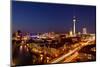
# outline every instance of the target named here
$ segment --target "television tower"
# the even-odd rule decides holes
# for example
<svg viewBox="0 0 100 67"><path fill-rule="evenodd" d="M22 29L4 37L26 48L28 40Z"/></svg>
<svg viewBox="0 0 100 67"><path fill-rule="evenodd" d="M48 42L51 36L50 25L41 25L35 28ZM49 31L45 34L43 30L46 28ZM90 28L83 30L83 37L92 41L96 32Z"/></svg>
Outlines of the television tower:
<svg viewBox="0 0 100 67"><path fill-rule="evenodd" d="M75 27L76 22L76 18L77 17L73 16L73 35L76 36L76 25Z"/></svg>

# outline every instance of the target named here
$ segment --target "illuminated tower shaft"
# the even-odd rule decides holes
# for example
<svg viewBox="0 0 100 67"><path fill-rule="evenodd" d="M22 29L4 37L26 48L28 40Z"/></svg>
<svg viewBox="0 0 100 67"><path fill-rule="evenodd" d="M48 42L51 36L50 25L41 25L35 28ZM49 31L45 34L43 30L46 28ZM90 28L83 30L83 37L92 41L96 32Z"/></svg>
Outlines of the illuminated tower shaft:
<svg viewBox="0 0 100 67"><path fill-rule="evenodd" d="M76 33L76 28L75 23L76 25L76 20L74 16L73 21L73 34L75 37Z"/></svg>

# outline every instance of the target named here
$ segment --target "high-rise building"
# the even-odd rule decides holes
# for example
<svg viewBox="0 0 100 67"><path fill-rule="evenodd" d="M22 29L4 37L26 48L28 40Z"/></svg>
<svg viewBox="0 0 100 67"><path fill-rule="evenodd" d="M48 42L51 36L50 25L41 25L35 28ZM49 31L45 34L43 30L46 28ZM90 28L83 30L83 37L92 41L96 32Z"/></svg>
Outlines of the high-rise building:
<svg viewBox="0 0 100 67"><path fill-rule="evenodd" d="M87 34L87 30L84 26L83 30L83 34Z"/></svg>
<svg viewBox="0 0 100 67"><path fill-rule="evenodd" d="M73 36L73 33L71 29L69 32L69 36Z"/></svg>

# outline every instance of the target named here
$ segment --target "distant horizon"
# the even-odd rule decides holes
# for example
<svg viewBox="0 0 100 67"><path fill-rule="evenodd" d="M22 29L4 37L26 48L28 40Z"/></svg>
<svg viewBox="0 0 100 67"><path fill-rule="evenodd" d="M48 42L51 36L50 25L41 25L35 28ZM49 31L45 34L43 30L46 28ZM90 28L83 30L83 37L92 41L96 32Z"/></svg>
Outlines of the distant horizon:
<svg viewBox="0 0 100 67"><path fill-rule="evenodd" d="M28 32L35 33L40 32L38 33L49 32L70 32L68 31L72 30L73 22L73 16L75 16L79 19L78 20L76 24L76 32L82 32L82 28L85 27L86 27L88 32L91 33L96 33L96 6L88 6L78 5L62 4L46 3L36 2L38 3L34 2L25 2L13 1L12 4L12 31L14 32L18 30L20 30L24 32Z"/></svg>
<svg viewBox="0 0 100 67"><path fill-rule="evenodd" d="M69 34L70 30L65 32L55 32L54 31L48 32L31 32L19 30L23 33L27 33L34 34L39 34L40 33L41 34L54 32L54 33L59 34ZM92 33L91 32L87 32L87 34L91 34L96 34L96 32L92 32ZM11 33L14 33L18 31L18 30L14 31ZM77 31L79 32L75 32L78 33L80 32L82 34L84 32ZM73 32L73 31L72 30L72 32Z"/></svg>

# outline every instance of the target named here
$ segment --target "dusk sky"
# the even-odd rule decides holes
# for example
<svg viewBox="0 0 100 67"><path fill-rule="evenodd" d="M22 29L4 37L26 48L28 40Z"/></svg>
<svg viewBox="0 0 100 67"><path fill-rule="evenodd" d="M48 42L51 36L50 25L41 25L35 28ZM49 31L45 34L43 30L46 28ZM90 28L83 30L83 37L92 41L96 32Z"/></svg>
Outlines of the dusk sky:
<svg viewBox="0 0 100 67"><path fill-rule="evenodd" d="M83 27L86 27L88 32L93 33L95 33L96 19L96 7L94 6L83 6L75 5L59 4L55 4L43 3L29 2L13 1L12 4L12 30L15 31L20 30L26 32L31 32L35 33L40 32L67 32L72 29L73 21L72 22L73 16L75 16L79 19L78 20L76 24L76 31L79 32L79 31L81 32Z"/></svg>

